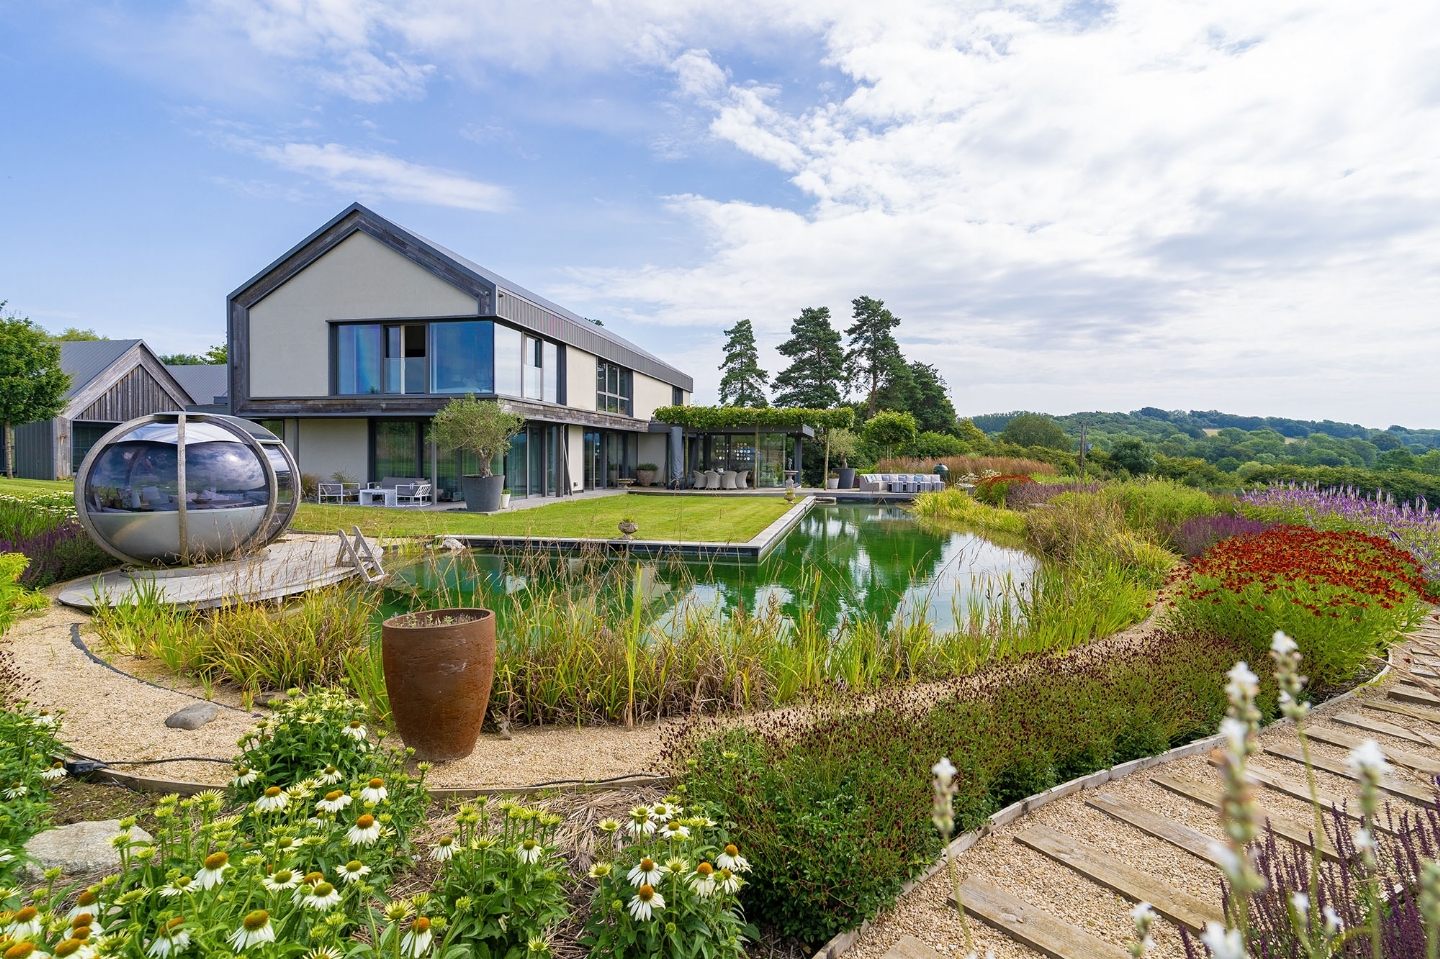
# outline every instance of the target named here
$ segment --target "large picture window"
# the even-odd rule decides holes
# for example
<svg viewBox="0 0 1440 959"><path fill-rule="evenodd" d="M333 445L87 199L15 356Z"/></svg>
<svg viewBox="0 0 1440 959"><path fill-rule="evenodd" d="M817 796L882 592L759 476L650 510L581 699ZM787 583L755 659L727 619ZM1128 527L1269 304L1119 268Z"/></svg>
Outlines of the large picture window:
<svg viewBox="0 0 1440 959"><path fill-rule="evenodd" d="M336 331L336 392L343 395L372 394L383 392L384 339L382 326L378 324L340 325Z"/></svg>
<svg viewBox="0 0 1440 959"><path fill-rule="evenodd" d="M432 352L434 357L432 391L436 393L466 393L489 394L495 391L494 327L489 321L431 323Z"/></svg>
<svg viewBox="0 0 1440 959"><path fill-rule="evenodd" d="M489 320L457 320L453 321L337 324L334 334L334 386L336 395L473 393L560 402L560 349L556 344ZM625 371L627 395L629 373Z"/></svg>
<svg viewBox="0 0 1440 959"><path fill-rule="evenodd" d="M597 410L633 415L632 374L630 370L602 360L597 360Z"/></svg>
<svg viewBox="0 0 1440 959"><path fill-rule="evenodd" d="M518 331L506 326L494 324L494 392L500 395L516 397L522 397L522 334Z"/></svg>

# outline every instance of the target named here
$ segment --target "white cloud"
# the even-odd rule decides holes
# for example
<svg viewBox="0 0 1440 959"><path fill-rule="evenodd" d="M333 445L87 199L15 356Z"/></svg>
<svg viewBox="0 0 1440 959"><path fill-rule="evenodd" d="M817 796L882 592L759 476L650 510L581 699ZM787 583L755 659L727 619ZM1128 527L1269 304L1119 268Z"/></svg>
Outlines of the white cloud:
<svg viewBox="0 0 1440 959"><path fill-rule="evenodd" d="M484 212L504 210L510 206L510 194L505 188L475 180L458 173L412 163L383 153L358 151L336 144L285 143L278 145L252 145L259 156L285 169L319 178L337 189L363 197L379 197Z"/></svg>

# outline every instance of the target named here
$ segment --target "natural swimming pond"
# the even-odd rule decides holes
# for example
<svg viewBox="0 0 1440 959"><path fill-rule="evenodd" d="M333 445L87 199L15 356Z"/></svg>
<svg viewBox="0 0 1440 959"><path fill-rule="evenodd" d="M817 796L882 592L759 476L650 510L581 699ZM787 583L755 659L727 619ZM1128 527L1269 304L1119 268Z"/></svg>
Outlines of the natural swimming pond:
<svg viewBox="0 0 1440 959"><path fill-rule="evenodd" d="M398 571L398 588L391 588L387 609L398 611L411 605L484 605L497 609L503 619L516 604L546 602L555 590L592 592L602 602L627 606L639 594L650 609L649 621L662 609L673 617L709 610L720 613L763 610L772 604L792 620L804 616L830 631L845 621L868 620L882 625L922 617L943 633L998 604L1012 604L1027 589L1038 564L1030 554L969 533L931 526L896 506L836 505L813 507L764 560L624 559L609 555L563 556L536 553L471 551L437 556Z"/></svg>

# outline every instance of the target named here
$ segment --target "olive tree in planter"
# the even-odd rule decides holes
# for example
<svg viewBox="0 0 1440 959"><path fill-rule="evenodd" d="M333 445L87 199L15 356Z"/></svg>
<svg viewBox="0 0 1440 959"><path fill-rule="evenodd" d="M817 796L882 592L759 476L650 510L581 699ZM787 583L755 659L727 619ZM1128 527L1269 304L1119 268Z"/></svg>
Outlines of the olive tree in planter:
<svg viewBox="0 0 1440 959"><path fill-rule="evenodd" d="M461 486L468 511L493 512L500 508L504 477L493 475L489 466L494 456L508 448L510 439L522 429L525 418L505 411L493 400L479 401L471 394L461 398L453 399L435 415L430 428L430 438L440 449L456 449L474 453L479 461L480 474L461 476Z"/></svg>
<svg viewBox="0 0 1440 959"><path fill-rule="evenodd" d="M843 489L852 489L855 484L855 469L848 466L848 458L856 454L859 447L859 437L852 429L841 428L828 431L826 435L828 452L836 457L840 463L838 474L838 488Z"/></svg>

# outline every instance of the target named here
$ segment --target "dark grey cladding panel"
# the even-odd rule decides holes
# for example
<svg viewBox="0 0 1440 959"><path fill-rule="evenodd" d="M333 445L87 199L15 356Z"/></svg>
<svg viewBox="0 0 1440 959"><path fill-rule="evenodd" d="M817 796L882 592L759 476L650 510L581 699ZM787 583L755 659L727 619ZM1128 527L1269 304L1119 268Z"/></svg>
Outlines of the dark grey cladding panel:
<svg viewBox="0 0 1440 959"><path fill-rule="evenodd" d="M577 323L502 288L498 292L497 300L498 308L497 315L506 320L654 378L693 392L693 379L649 356L626 347L601 334L593 324L586 322Z"/></svg>

